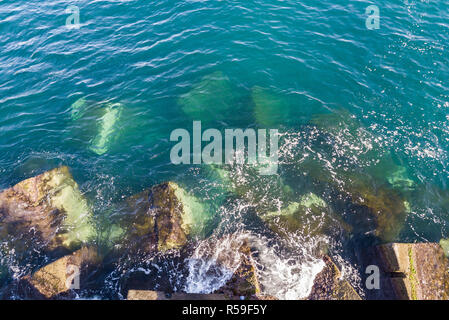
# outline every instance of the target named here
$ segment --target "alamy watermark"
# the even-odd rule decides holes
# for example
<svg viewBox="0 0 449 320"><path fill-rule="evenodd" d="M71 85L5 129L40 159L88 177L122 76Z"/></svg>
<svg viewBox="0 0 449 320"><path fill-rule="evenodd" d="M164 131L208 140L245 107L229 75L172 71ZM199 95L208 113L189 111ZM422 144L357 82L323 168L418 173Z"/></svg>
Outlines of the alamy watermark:
<svg viewBox="0 0 449 320"><path fill-rule="evenodd" d="M80 289L80 270L78 266L74 265L67 265L66 270L66 288L69 289L76 290Z"/></svg>
<svg viewBox="0 0 449 320"><path fill-rule="evenodd" d="M170 141L180 141L172 147L170 154L170 159L173 164L236 164L240 165L246 163L257 166L260 175L272 175L277 174L278 166L278 146L279 134L277 129L258 129L256 134L256 129L224 129L224 149L223 146L223 137L222 132L216 129L208 129L202 132L201 127L201 121L193 121L193 133L192 142L190 133L185 129L176 129L171 132ZM208 143L202 149L202 142ZM266 143L269 138L269 144Z"/></svg>
<svg viewBox="0 0 449 320"><path fill-rule="evenodd" d="M366 8L365 14L368 15L365 22L366 28L369 30L379 29L380 27L380 11L378 6L374 5L371 5Z"/></svg>
<svg viewBox="0 0 449 320"><path fill-rule="evenodd" d="M80 27L80 8L74 5L70 5L72 6L67 7L65 11L67 14L71 14L66 18L66 27L69 29L79 29Z"/></svg>

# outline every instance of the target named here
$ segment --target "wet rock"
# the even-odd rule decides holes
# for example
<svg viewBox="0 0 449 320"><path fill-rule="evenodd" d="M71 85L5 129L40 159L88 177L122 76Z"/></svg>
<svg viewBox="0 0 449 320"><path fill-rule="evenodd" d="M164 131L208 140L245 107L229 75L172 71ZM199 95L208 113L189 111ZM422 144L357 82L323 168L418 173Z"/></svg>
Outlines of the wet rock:
<svg viewBox="0 0 449 320"><path fill-rule="evenodd" d="M311 293L308 298L308 300L361 300L361 298L347 280L341 279L341 273L337 266L333 262L330 257L326 256L323 259L326 265L322 271L315 278Z"/></svg>
<svg viewBox="0 0 449 320"><path fill-rule="evenodd" d="M127 298L129 300L229 300L224 294L199 294L177 293L173 293L171 294L158 291L144 290L129 290Z"/></svg>
<svg viewBox="0 0 449 320"><path fill-rule="evenodd" d="M73 248L86 242L93 237L95 233L91 221L91 211L86 201L69 171L68 167L63 166L44 173L38 176L23 181L11 188L0 193L0 225L2 230L0 234L18 235L20 238L24 235L33 235L39 240L47 244L50 249L61 245L67 248Z"/></svg>
<svg viewBox="0 0 449 320"><path fill-rule="evenodd" d="M188 269L188 273L184 290L187 292L198 293L211 293L209 292L224 294L230 297L237 296L252 297L260 292L260 287L256 272L256 264L251 251L249 239L245 236L240 234L230 234L218 238L214 236L200 242L196 247L194 252L185 260Z"/></svg>
<svg viewBox="0 0 449 320"><path fill-rule="evenodd" d="M251 249L247 241L244 241L239 248L235 248L240 254L240 263L238 267L234 272L230 280L227 281L225 285L216 291L215 293L221 293L228 297L244 297L249 298L260 294L261 290L257 275L255 262L252 256Z"/></svg>
<svg viewBox="0 0 449 320"><path fill-rule="evenodd" d="M171 249L178 249L186 244L188 236L192 236L201 233L203 225L207 219L205 209L199 201L175 183L171 182L167 182L156 186L137 195L130 197L127 201L128 205L126 209L131 220L127 219L125 228L128 240L133 242L140 248L147 252L156 251L165 251Z"/></svg>
<svg viewBox="0 0 449 320"><path fill-rule="evenodd" d="M442 249L438 243L418 243L414 244L400 243L391 243L389 244L381 245L377 247L383 270L388 274L395 294L398 299L413 300L445 300L449 299L449 262Z"/></svg>
<svg viewBox="0 0 449 320"><path fill-rule="evenodd" d="M73 298L74 294L73 290L85 289L91 280L92 273L101 263L101 258L95 247L84 247L70 255L65 256L45 266L34 273L21 279L19 286L19 294L26 297L36 299L42 298L46 299Z"/></svg>

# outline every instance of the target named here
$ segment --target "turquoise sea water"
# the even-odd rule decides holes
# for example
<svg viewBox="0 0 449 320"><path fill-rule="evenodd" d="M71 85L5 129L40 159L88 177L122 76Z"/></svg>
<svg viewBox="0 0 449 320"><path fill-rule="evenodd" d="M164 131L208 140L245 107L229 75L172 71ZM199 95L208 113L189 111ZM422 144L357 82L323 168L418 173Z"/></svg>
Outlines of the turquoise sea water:
<svg viewBox="0 0 449 320"><path fill-rule="evenodd" d="M7 188L22 180L60 165L68 165L99 218L122 199L162 181L177 181L198 196L213 203L216 212L240 217L245 204L256 205L249 198L234 200L234 206L222 207L223 190L216 185L220 183L204 166L175 166L170 161L170 132L177 128L192 129L192 120L202 120L205 128L277 128L286 135L281 150L280 176L294 194L285 199L256 181L248 182L251 188L262 193L268 203L287 203L311 191L325 199L336 215L349 221L357 212L336 201L336 189L349 187L357 177L365 177L363 184L372 191L383 181L404 194L410 208L401 231L391 241L436 241L449 236L449 54L449 3L445 1L314 1L310 0L186 1L4 1L0 1L0 189ZM356 259L357 245L351 239L332 235L331 247L352 276L354 285L360 282L362 272ZM45 264L44 257L29 261L19 254L3 254L4 284ZM106 150L93 149L103 108L108 103L120 103L120 116L112 126ZM207 107L202 113L188 114L185 100L190 92L215 75L224 82L201 89L214 91L204 100ZM298 298L312 276L304 270L303 276L287 275L275 284L291 288L288 292L271 288L266 291L282 298ZM373 3L380 8L380 29L367 30L365 8ZM80 29L67 29L65 8L73 4L80 8ZM288 267L292 262L264 242L267 261L280 260ZM77 119L73 117L73 103L85 98L88 111ZM353 233L356 239L373 242L370 228L358 230L356 221ZM171 268L162 271L175 289L197 287L172 280ZM310 173L316 162L323 170L318 176L331 176L335 184ZM271 112L255 111L256 101L274 106ZM299 240L292 244L296 251L307 247ZM108 279L114 289L117 285L113 271ZM116 297L105 289L99 296ZM254 97L261 87L267 94ZM264 276L270 280L278 270ZM259 241L265 236L254 231Z"/></svg>

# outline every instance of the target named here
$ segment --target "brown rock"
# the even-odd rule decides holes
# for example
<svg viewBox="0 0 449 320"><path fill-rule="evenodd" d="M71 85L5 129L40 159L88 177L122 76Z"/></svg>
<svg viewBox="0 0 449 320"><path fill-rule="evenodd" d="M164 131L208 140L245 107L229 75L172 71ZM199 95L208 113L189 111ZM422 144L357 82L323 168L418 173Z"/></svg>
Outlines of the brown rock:
<svg viewBox="0 0 449 320"><path fill-rule="evenodd" d="M163 251L180 248L186 244L189 231L185 226L183 220L184 214L182 201L177 197L175 193L177 185L171 182L166 182L153 187L150 189L131 197L127 200L128 206L127 211L131 213L131 221L125 221L128 236L127 239L133 243L131 247L135 246L147 252L156 251Z"/></svg>
<svg viewBox="0 0 449 320"><path fill-rule="evenodd" d="M247 241L245 241L235 248L240 254L240 263L238 267L234 273L232 277L223 287L215 292L224 294L229 297L235 296L238 297L243 296L248 298L249 297L258 295L261 291L259 282L257 277L256 270L256 266L252 256L251 249Z"/></svg>
<svg viewBox="0 0 449 320"><path fill-rule="evenodd" d="M63 166L49 171L37 176L23 181L11 188L0 193L0 223L3 227L2 235L17 235L22 236L27 235L34 236L39 241L49 244L50 249L60 246L71 248L84 242L93 235L94 230L90 223L90 210L85 199L80 192L77 184L70 173L68 167Z"/></svg>
<svg viewBox="0 0 449 320"><path fill-rule="evenodd" d="M439 244L435 243L418 243L414 244L400 243L383 244L377 247L384 271L389 275L392 286L397 298L408 300L445 300L449 299L449 262Z"/></svg>
<svg viewBox="0 0 449 320"><path fill-rule="evenodd" d="M95 248L91 247L83 247L72 254L61 258L40 269L30 276L24 277L20 286L22 290L26 290L26 295L30 295L34 298L54 299L70 293L71 289L81 289L85 288L88 281L89 275L93 268L98 267L101 262L101 258Z"/></svg>
<svg viewBox="0 0 449 320"><path fill-rule="evenodd" d="M337 266L333 263L330 257L326 256L323 259L326 265L322 271L316 276L312 290L311 294L309 295L308 300L361 300L361 298L348 281L340 279L341 277L341 273Z"/></svg>

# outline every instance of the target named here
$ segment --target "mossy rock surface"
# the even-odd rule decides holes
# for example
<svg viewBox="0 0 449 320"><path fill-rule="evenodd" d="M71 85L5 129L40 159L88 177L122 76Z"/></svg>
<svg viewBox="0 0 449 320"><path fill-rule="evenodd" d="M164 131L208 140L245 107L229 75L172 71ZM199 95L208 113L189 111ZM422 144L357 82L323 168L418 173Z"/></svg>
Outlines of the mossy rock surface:
<svg viewBox="0 0 449 320"><path fill-rule="evenodd" d="M80 191L78 185L74 180L68 168L64 166L49 171L37 176L23 181L11 188L0 193L0 222L7 227L8 232L15 234L30 234L31 230L44 243L48 243L48 248L54 248L61 245L67 248L74 248L92 239L96 235L92 223L91 210L86 200Z"/></svg>

